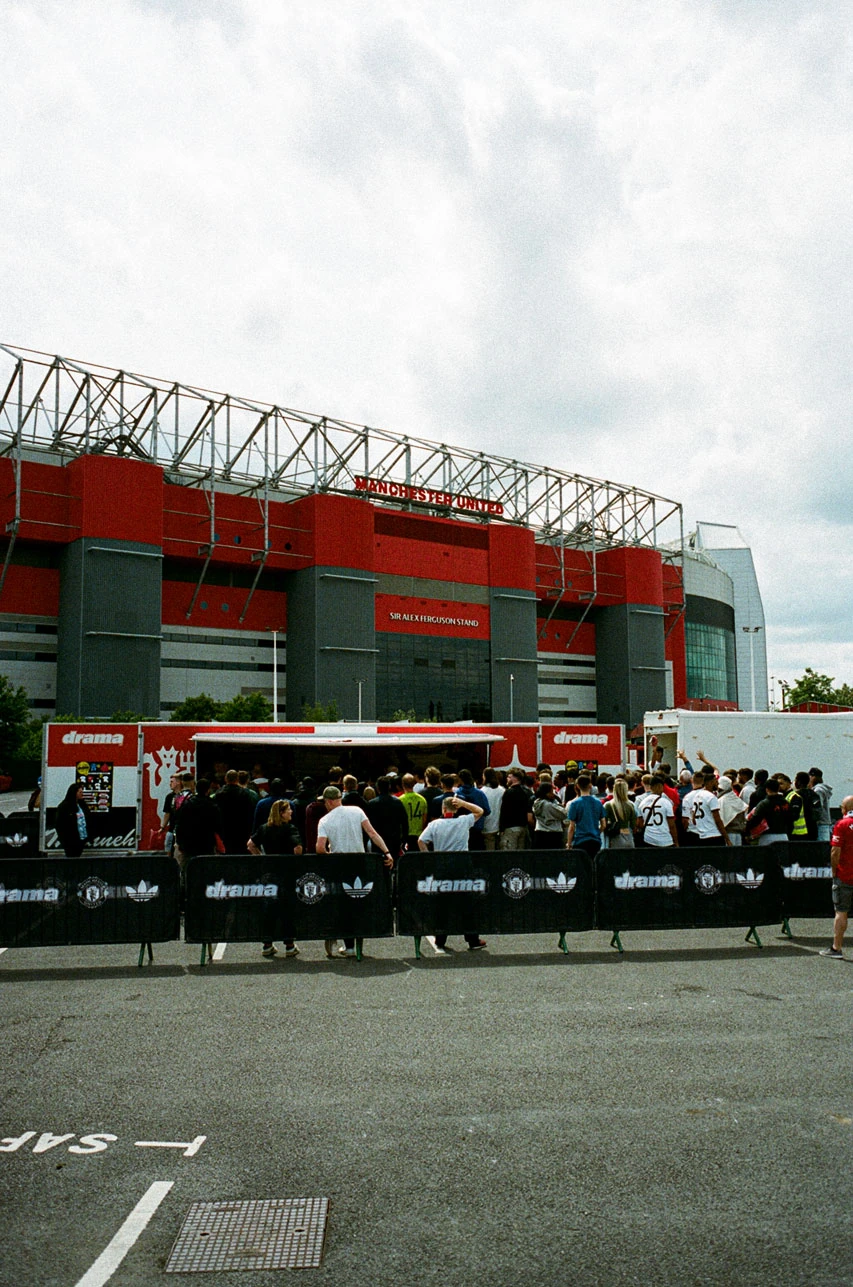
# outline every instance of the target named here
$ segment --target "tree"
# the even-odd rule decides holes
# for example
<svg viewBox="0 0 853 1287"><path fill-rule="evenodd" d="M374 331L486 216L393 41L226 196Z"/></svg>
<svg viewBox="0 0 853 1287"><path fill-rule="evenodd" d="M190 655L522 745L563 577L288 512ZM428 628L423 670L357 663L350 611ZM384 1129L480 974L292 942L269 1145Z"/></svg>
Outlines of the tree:
<svg viewBox="0 0 853 1287"><path fill-rule="evenodd" d="M31 717L27 693L23 687L14 688L6 676L0 676L0 763L20 754L21 748L29 731Z"/></svg>
<svg viewBox="0 0 853 1287"><path fill-rule="evenodd" d="M314 723L329 723L338 722L340 718L337 704L334 700L326 705L320 702L312 703L307 702L303 703L303 717L306 721Z"/></svg>
<svg viewBox="0 0 853 1287"><path fill-rule="evenodd" d="M853 707L853 686L846 684L834 687L834 678L817 672L807 667L804 673L787 692L787 705L791 706L806 702L826 703L832 705Z"/></svg>
<svg viewBox="0 0 853 1287"><path fill-rule="evenodd" d="M223 721L234 722L264 722L269 721L272 715L272 703L260 692L237 695L220 706L217 718Z"/></svg>
<svg viewBox="0 0 853 1287"><path fill-rule="evenodd" d="M170 718L175 722L209 722L219 718L220 703L204 692L196 696L189 697L179 704L173 711Z"/></svg>

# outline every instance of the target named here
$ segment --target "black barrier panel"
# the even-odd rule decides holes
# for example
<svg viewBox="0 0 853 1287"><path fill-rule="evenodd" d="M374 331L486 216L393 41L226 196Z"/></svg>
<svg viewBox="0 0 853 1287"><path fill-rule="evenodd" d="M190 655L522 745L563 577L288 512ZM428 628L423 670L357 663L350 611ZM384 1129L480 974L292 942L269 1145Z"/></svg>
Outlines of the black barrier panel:
<svg viewBox="0 0 853 1287"><path fill-rule="evenodd" d="M410 853L401 856L398 872L398 933L418 938L430 934L527 934L591 930L594 926L593 868L591 859L582 851L521 851Z"/></svg>
<svg viewBox="0 0 853 1287"><path fill-rule="evenodd" d="M596 922L600 929L666 929L766 925L782 920L781 872L775 847L729 847L725 846L602 851L595 860L596 886Z"/></svg>
<svg viewBox="0 0 853 1287"><path fill-rule="evenodd" d="M187 888L185 918L185 937L188 942L266 942L292 936L298 940L353 937L373 938L394 936L389 877L380 854L353 854L293 856L265 855L216 855L191 858L186 867Z"/></svg>
<svg viewBox="0 0 853 1287"><path fill-rule="evenodd" d="M783 913L785 918L821 918L833 915L830 846L826 841L791 842L786 848L781 860Z"/></svg>
<svg viewBox="0 0 853 1287"><path fill-rule="evenodd" d="M7 947L30 947L79 944L148 943L170 941L180 938L179 872L175 861L160 854L137 854L123 857L90 859L47 858L11 860L0 866L0 945Z"/></svg>
<svg viewBox="0 0 853 1287"><path fill-rule="evenodd" d="M15 812L0 820L0 859L36 857L39 852L39 813Z"/></svg>

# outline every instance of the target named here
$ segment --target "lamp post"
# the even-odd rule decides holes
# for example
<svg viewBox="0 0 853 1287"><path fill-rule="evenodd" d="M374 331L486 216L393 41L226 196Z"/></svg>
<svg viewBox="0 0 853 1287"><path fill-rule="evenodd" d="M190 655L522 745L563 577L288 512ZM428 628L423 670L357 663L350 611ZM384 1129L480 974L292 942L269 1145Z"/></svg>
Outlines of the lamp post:
<svg viewBox="0 0 853 1287"><path fill-rule="evenodd" d="M360 680L355 681L358 687L358 723L362 723L362 689L364 681Z"/></svg>
<svg viewBox="0 0 853 1287"><path fill-rule="evenodd" d="M509 722L514 723L514 685L515 679L514 674L510 673L509 679L510 681L510 693L509 716Z"/></svg>
<svg viewBox="0 0 853 1287"><path fill-rule="evenodd" d="M750 710L754 712L756 708L755 689L754 647L754 636L763 628L759 626L748 627L744 625L741 630L749 636L750 650L750 669L751 691L751 703Z"/></svg>

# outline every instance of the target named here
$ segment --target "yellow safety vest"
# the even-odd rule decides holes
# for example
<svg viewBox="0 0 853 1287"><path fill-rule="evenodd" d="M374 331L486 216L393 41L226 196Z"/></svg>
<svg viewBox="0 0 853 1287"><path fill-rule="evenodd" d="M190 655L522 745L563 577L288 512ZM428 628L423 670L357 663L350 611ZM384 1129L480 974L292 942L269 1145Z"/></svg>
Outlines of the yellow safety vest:
<svg viewBox="0 0 853 1287"><path fill-rule="evenodd" d="M799 815L796 819L791 833L792 837L807 836L808 832L805 815L805 802L798 792L793 788L785 797L787 801L793 808L795 799L799 799L801 806Z"/></svg>

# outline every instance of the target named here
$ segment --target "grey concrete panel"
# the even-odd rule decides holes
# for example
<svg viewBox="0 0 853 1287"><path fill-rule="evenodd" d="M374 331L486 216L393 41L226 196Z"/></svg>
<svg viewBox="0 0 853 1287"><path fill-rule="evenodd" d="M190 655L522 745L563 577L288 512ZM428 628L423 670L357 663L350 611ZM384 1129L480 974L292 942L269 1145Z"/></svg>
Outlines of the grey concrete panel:
<svg viewBox="0 0 853 1287"><path fill-rule="evenodd" d="M287 617L287 720L302 719L304 703L336 703L340 717L352 720L358 717L360 681L362 718L367 721L375 719L376 698L375 579L371 573L340 567L313 567L289 574L286 580L288 598Z"/></svg>
<svg viewBox="0 0 853 1287"><path fill-rule="evenodd" d="M489 601L489 589L485 586L434 579L383 573L376 573L376 593L399 595L403 597L424 598L482 605L487 605Z"/></svg>
<svg viewBox="0 0 853 1287"><path fill-rule="evenodd" d="M495 587L490 589L492 721L537 722L538 716L537 601L535 595L526 591L509 588Z"/></svg>
<svg viewBox="0 0 853 1287"><path fill-rule="evenodd" d="M63 553L60 568L60 602L57 673L57 713L86 717L107 717L117 710L130 710L155 717L159 710L161 603L161 565L159 548L145 544L87 537L72 543Z"/></svg>
<svg viewBox="0 0 853 1287"><path fill-rule="evenodd" d="M648 702L664 703L666 699L667 678L664 638L664 617L660 608L653 605L622 604L597 610L595 615L597 652L597 718L600 723L624 723L628 730L641 722L646 710L661 708Z"/></svg>

